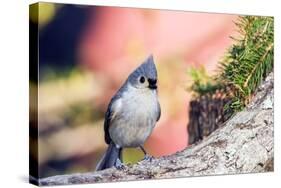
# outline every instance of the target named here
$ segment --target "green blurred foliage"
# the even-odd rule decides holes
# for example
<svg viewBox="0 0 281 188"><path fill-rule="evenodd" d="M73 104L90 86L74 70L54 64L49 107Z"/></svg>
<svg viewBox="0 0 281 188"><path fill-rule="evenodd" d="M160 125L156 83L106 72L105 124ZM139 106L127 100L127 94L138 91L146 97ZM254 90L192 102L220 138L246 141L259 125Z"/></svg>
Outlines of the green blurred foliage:
<svg viewBox="0 0 281 188"><path fill-rule="evenodd" d="M127 163L133 164L143 159L144 158L144 154L143 153L140 149L132 148L126 148L124 149L123 150L122 154L123 160L126 164Z"/></svg>
<svg viewBox="0 0 281 188"><path fill-rule="evenodd" d="M213 93L218 89L222 87L220 83L215 81L212 77L213 76L208 75L208 74L204 66L200 66L199 68L194 67L190 67L188 70L188 76L190 76L192 80L190 86L188 86L187 90L190 91L194 92L195 95L199 95L200 96L209 93Z"/></svg>

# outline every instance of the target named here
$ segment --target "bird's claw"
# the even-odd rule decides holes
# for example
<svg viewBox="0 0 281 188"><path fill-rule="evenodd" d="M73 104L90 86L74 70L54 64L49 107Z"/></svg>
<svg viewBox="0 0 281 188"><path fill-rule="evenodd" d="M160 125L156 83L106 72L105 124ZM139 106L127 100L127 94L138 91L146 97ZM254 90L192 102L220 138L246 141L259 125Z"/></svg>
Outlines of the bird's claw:
<svg viewBox="0 0 281 188"><path fill-rule="evenodd" d="M147 154L145 154L144 158L142 159L146 161L147 160L151 162L152 160L153 158L154 160L154 157Z"/></svg>
<svg viewBox="0 0 281 188"><path fill-rule="evenodd" d="M117 159L114 166L116 167L116 169L120 170L124 170L125 169L125 165L122 163L120 159Z"/></svg>

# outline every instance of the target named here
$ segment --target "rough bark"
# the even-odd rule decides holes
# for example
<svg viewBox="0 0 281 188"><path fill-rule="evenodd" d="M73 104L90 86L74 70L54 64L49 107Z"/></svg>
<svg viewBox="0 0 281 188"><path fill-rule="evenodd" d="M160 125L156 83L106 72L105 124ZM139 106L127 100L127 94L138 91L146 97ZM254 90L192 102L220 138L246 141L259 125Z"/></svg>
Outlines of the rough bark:
<svg viewBox="0 0 281 188"><path fill-rule="evenodd" d="M261 85L250 103L246 109L236 114L228 120L225 124L203 140L194 144L182 151L169 156L154 159L150 161L142 161L137 164L126 166L124 170L118 170L113 168L102 171L78 174L55 176L41 179L39 185L53 185L108 182L136 180L169 178L193 176L229 174L262 172L273 171L273 73L271 73Z"/></svg>

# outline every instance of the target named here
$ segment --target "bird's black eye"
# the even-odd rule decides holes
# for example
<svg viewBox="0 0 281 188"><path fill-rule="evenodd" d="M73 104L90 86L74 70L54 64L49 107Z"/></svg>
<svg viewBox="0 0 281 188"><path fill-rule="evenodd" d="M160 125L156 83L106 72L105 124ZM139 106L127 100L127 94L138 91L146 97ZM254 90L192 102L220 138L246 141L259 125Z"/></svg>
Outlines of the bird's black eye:
<svg viewBox="0 0 281 188"><path fill-rule="evenodd" d="M145 81L145 77L141 76L139 80L141 82L139 83L144 83Z"/></svg>

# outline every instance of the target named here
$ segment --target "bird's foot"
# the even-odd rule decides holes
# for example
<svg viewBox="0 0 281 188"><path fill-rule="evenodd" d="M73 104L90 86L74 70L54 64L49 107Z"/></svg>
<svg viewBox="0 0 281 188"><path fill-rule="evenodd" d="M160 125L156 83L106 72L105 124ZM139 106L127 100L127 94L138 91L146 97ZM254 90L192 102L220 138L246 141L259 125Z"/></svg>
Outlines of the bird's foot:
<svg viewBox="0 0 281 188"><path fill-rule="evenodd" d="M119 170L124 170L125 168L125 166L119 158L116 160L116 161L114 166Z"/></svg>
<svg viewBox="0 0 281 188"><path fill-rule="evenodd" d="M153 158L154 160L154 157L150 155L146 154L145 154L144 158L142 159L146 161L147 160L151 162L152 160Z"/></svg>

